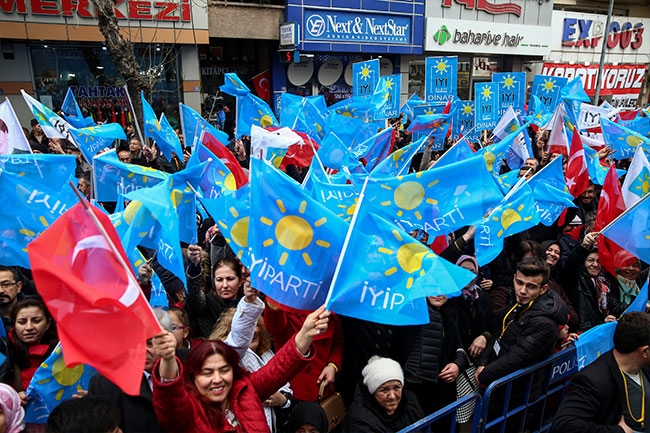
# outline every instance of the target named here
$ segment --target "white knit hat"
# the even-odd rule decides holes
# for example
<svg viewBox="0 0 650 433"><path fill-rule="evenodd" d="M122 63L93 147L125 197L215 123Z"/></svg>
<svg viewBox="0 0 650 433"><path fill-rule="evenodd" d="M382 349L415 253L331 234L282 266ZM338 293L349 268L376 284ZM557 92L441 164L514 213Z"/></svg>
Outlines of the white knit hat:
<svg viewBox="0 0 650 433"><path fill-rule="evenodd" d="M372 395L380 386L389 381L398 380L403 386L404 382L404 377L402 369L399 363L389 358L385 358L377 356L373 356L369 360L367 364L362 371L363 380L364 386L365 384Z"/></svg>

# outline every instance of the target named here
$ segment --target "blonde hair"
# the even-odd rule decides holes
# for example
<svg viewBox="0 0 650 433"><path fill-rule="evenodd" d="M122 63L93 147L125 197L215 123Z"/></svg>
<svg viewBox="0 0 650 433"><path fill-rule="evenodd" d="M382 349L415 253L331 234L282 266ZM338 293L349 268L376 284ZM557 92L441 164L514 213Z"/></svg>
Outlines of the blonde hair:
<svg viewBox="0 0 650 433"><path fill-rule="evenodd" d="M208 338L210 340L219 340L224 341L230 332L234 315L237 308L230 308L223 311L217 323ZM261 315L258 319L259 331L258 338L259 336L259 343L257 347L254 351L257 355L261 355L266 352L272 349L272 341L270 333L267 330L264 325L263 317Z"/></svg>

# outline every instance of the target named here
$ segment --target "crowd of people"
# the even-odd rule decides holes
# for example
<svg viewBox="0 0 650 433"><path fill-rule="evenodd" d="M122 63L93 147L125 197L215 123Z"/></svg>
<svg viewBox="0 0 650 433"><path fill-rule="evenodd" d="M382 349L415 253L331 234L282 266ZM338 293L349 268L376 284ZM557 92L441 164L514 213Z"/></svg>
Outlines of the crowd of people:
<svg viewBox="0 0 650 433"><path fill-rule="evenodd" d="M75 399L61 403L48 419L47 432L272 432L321 433L329 431L329 421L318 402L336 390L342 394L348 413L338 429L344 432L395 432L456 400L458 377L469 373L481 388L519 369L531 365L570 345L581 333L603 323L617 320L637 295L648 275L648 266L624 249L614 256L615 274L608 274L600 263L594 226L601 188L593 184L574 201L576 206L551 227L539 225L506 239L502 253L487 266L479 266L473 252L474 225L449 234L445 248L430 244L441 257L476 274L458 298L427 297L429 323L415 326L391 326L338 315L319 309L312 311L293 310L264 295L264 288L251 287L249 273L233 253L211 217L201 221L197 245L184 245L187 287L158 264L154 256L139 268L137 277L145 294L150 293L153 271L160 276L168 295L170 309L154 311L164 331L147 342L147 354L139 396L129 396L103 376L94 376L87 390L80 390ZM28 401L25 392L35 371L57 344L56 327L26 269L0 266L0 312L7 337L0 339L0 351L8 357L0 369L0 403L7 432L20 432L25 428L21 408ZM123 161L173 173L184 168L191 150L168 161L154 144L143 145L131 124L126 129L127 140L115 144L118 158ZM35 120L29 138L34 152L77 154L78 189L87 196L91 195L92 172L74 145L46 137ZM604 425L618 425L625 431L640 430L636 405L629 405L629 398L639 399L648 380L637 367L631 381L641 387L628 396L628 406L611 402L620 409L591 421ZM615 353L605 361L612 370L614 359L634 357L637 366L644 366L647 353L636 349L649 346L646 315L633 321L634 330L645 325L646 333L637 347L628 335L615 339ZM547 152L548 130L529 130L534 156L525 161L519 175L529 177L558 156ZM411 163L411 171L427 170L444 151L432 151L433 140ZM249 162L250 138L241 137L228 146L245 169ZM570 399L569 407L579 407L585 399L595 399L592 390L601 390L596 378ZM577 422L570 416L593 416L588 410L577 412L562 406L560 426ZM407 145L411 137L401 129L396 133L396 148ZM303 179L305 168L290 166L286 171L297 180ZM27 431L43 431L44 426L27 426ZM609 148L599 153L603 160L610 158ZM621 367L623 382L628 372ZM491 143L486 135L482 145ZM596 431L571 429L561 431Z"/></svg>

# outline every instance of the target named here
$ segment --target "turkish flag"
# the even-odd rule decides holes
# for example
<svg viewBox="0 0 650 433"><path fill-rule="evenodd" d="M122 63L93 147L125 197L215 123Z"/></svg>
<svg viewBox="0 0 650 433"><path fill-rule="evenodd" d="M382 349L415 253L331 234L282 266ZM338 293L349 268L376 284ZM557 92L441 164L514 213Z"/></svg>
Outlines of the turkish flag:
<svg viewBox="0 0 650 433"><path fill-rule="evenodd" d="M318 143L307 134L303 132L292 130L295 133L302 139L301 141L288 147L287 151L283 158L279 168L284 171L286 171L286 167L291 164L295 165L297 167L310 167L314 154L314 150L318 150L319 146ZM271 131L279 129L279 127L268 127L264 129Z"/></svg>
<svg viewBox="0 0 650 433"><path fill-rule="evenodd" d="M82 203L78 203L62 215L36 239L27 246L35 285L57 323L58 331L67 366L82 363L91 365L126 393L138 396L145 364L147 339L161 332L161 328L137 282L119 238L108 216L90 204L87 211ZM90 211L96 216L108 237L103 234L89 215Z"/></svg>
<svg viewBox="0 0 650 433"><path fill-rule="evenodd" d="M594 229L594 231L600 231L626 210L621 188L615 167L611 166L606 176L601 192ZM604 236L598 235L598 246L599 260L604 269L612 275L616 275L614 268L614 258L617 252L623 249L617 244Z"/></svg>
<svg viewBox="0 0 650 433"><path fill-rule="evenodd" d="M252 80L255 89L258 96L265 101L271 101L270 75L270 71L268 69L253 77Z"/></svg>
<svg viewBox="0 0 650 433"><path fill-rule="evenodd" d="M203 131L200 141L203 145L222 161L231 172L235 178L237 189L248 183L248 178L235 156L228 148L215 137L206 131Z"/></svg>
<svg viewBox="0 0 650 433"><path fill-rule="evenodd" d="M573 197L577 197L589 188L590 180L582 142L576 128L576 130L574 130L569 154L568 164L566 170L565 177L568 188Z"/></svg>

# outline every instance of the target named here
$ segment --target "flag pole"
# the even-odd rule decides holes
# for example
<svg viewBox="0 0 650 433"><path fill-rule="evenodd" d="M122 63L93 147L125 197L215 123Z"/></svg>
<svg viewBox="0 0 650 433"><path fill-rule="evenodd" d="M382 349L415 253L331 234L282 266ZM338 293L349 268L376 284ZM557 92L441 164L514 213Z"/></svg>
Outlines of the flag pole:
<svg viewBox="0 0 650 433"><path fill-rule="evenodd" d="M126 84L125 84L122 86L126 95L130 109L133 114L134 122L133 122L137 130L139 138L144 146L144 141L145 139L140 128L140 125L136 115L130 95Z"/></svg>
<svg viewBox="0 0 650 433"><path fill-rule="evenodd" d="M366 177L357 202L354 213L350 222L341 251L328 291L325 302L325 306L328 305L331 298L333 288L338 278L343 260L348 247L352 232L354 229L362 203L364 198L365 192L369 177Z"/></svg>
<svg viewBox="0 0 650 433"><path fill-rule="evenodd" d="M101 223L90 207L89 204L70 180L69 184L73 190L79 201L84 207L87 213L90 217L93 223L99 231L109 247L110 251L116 256L119 263L127 272L127 276L136 287L140 288L140 285L131 267L124 259ZM148 301L146 303L153 316L153 311ZM163 329L161 325L160 330L162 333ZM119 301L122 302L121 298Z"/></svg>
<svg viewBox="0 0 650 433"><path fill-rule="evenodd" d="M627 209L608 224L602 229L597 233L602 234L614 224L620 220L623 216L625 216L634 209L650 197L650 193L648 193L642 198L637 202Z"/></svg>

